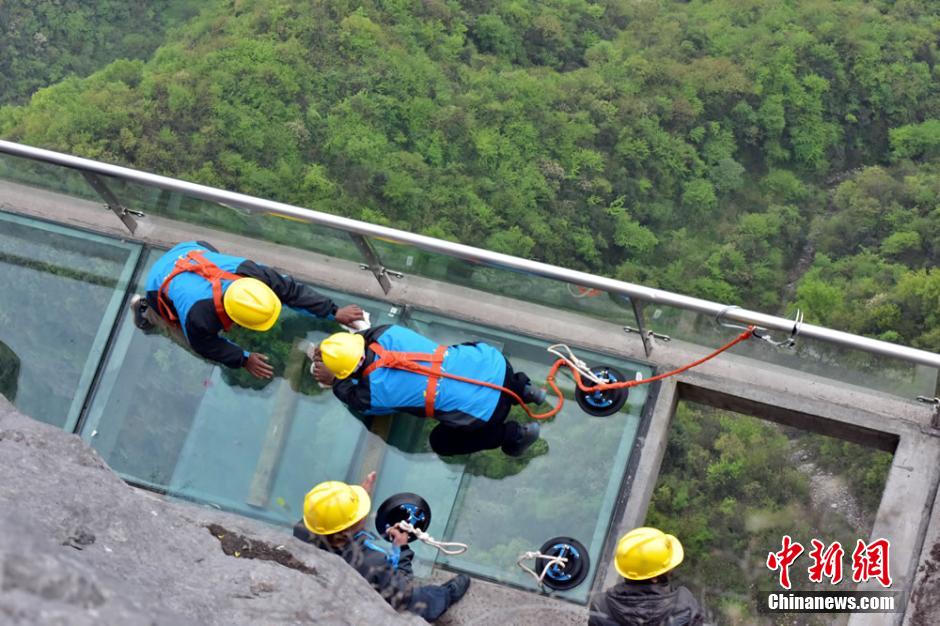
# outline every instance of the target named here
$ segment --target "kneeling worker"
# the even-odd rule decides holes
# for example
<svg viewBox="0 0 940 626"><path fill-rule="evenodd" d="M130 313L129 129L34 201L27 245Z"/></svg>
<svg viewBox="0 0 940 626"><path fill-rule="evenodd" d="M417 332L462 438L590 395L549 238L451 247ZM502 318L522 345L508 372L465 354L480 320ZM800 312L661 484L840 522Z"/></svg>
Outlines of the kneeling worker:
<svg viewBox="0 0 940 626"><path fill-rule="evenodd" d="M435 621L451 606L463 597L470 585L470 578L462 573L442 585L419 586L413 583L412 561L414 554L407 542L408 534L397 527L390 528L387 534L392 543L391 547L383 547L378 536L363 529L371 507L371 491L377 475L372 471L361 486L335 481L329 481L318 484L305 497L303 519L294 527L294 537L338 555L359 572L380 595L396 610L405 610L416 614L429 621Z"/></svg>
<svg viewBox="0 0 940 626"><path fill-rule="evenodd" d="M640 625L698 626L704 623L704 615L694 595L684 586L674 588L669 579L668 573L681 563L684 555L682 546L677 538L654 528L642 527L626 533L618 542L615 554L615 569L625 579L591 601L589 626Z"/></svg>
<svg viewBox="0 0 940 626"><path fill-rule="evenodd" d="M393 364L407 361L429 367L433 370L481 381L510 389L528 403L539 404L545 400L546 390L534 386L523 372L514 372L510 364L498 349L484 343L468 343L443 347L412 330L396 325L384 325L356 333L337 333L323 340L312 355L317 380L323 385L331 385L335 396L355 412L366 415L377 415L401 412L435 419L441 422L431 431L430 442L433 451L442 456L473 453L482 450L500 448L509 456L520 456L539 438L539 423L533 422L523 425L506 419L515 401L511 396L496 389L453 379L394 368Z"/></svg>
<svg viewBox="0 0 940 626"><path fill-rule="evenodd" d="M356 304L340 308L331 300L292 278L247 259L219 253L214 247L203 242L190 241L177 244L157 261L149 272L146 283L146 298L135 294L130 305L136 327L146 331L159 326L167 329L174 340L206 359L233 368L244 368L257 378L272 378L273 370L264 354L247 352L235 344L219 336L220 331L227 331L234 324L256 331L268 331L277 321L282 304L317 317L333 319L344 325L363 319L363 312Z"/></svg>

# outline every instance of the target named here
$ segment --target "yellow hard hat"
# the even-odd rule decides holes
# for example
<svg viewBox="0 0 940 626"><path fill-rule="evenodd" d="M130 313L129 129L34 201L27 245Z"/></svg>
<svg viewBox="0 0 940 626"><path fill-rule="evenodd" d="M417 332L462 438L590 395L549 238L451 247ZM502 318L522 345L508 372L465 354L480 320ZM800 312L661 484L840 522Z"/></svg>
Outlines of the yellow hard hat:
<svg viewBox="0 0 940 626"><path fill-rule="evenodd" d="M684 556L682 545L676 537L666 534L656 528L642 527L630 531L619 539L615 553L615 568L620 575L631 580L646 580L666 573L680 564Z"/></svg>
<svg viewBox="0 0 940 626"><path fill-rule="evenodd" d="M323 364L339 379L346 379L356 370L365 352L365 341L362 335L345 332L340 332L329 336L320 343L320 351Z"/></svg>
<svg viewBox="0 0 940 626"><path fill-rule="evenodd" d="M240 326L257 331L266 331L272 327L277 320L281 309L281 301L268 285L257 279L248 277L244 277L232 282L225 291L223 298L223 303L225 311L232 320Z"/></svg>
<svg viewBox="0 0 940 626"><path fill-rule="evenodd" d="M328 535L340 532L351 527L368 515L371 507L371 500L364 488L358 485L351 485L338 481L327 481L319 484L305 495L303 522L310 532L320 535Z"/></svg>

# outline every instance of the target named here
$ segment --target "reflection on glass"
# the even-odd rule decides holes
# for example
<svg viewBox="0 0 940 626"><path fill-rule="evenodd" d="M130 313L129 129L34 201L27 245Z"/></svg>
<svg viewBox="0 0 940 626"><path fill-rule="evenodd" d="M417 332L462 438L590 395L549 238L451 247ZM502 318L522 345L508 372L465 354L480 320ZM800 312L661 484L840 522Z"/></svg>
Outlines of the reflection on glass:
<svg viewBox="0 0 940 626"><path fill-rule="evenodd" d="M126 206L140 210L147 214L208 227L249 237L358 262L364 260L348 233L343 231L271 213L261 213L164 190L110 177L102 177Z"/></svg>
<svg viewBox="0 0 940 626"><path fill-rule="evenodd" d="M482 263L478 263L425 251L415 247L373 237L372 242L385 267L402 272L406 275L416 275L511 298L516 300L544 305L552 308L570 311L617 323L635 325L633 312L627 297L613 295L598 290Z"/></svg>
<svg viewBox="0 0 940 626"><path fill-rule="evenodd" d="M32 188L67 194L86 200L103 203L101 198L88 183L80 171L60 166L31 160L6 154L0 154L0 181L5 195L14 193L19 190L16 185L24 185ZM35 193L35 190L26 190L30 193Z"/></svg>
<svg viewBox="0 0 940 626"><path fill-rule="evenodd" d="M255 379L242 370L232 370L206 362L183 349L160 333L148 335L136 329L128 315L124 318L81 433L113 468L127 478L182 497L204 501L245 514L290 524L300 519L303 496L315 483L329 479L360 480L351 463L366 438L366 428L311 378L300 340L317 341L340 328L337 324L284 309L278 324L265 334L238 329L231 338L246 348L268 354L277 376L269 381ZM388 306L356 299L376 319L388 314ZM143 275L162 253L150 250ZM341 306L352 300L329 292Z"/></svg>
<svg viewBox="0 0 940 626"><path fill-rule="evenodd" d="M529 588L535 589L535 581L515 565L516 559L525 551L538 549L547 539L562 535L574 537L588 547L593 570L586 582L563 595L578 600L585 601L621 483L650 390L644 386L631 389L628 402L621 411L609 417L592 417L582 412L573 400L574 383L560 376L559 385L568 400L560 414L542 426L542 439L520 459L509 458L497 450L437 462L462 467L462 480L451 511L445 539L468 543L472 548L464 555L439 558L451 567ZM545 351L546 343L489 328L464 323L423 312L412 312L405 324L438 342L446 344L480 340L500 347L516 369L527 372L535 381L543 382L554 359ZM632 378L638 371L644 378L653 372L647 366L578 349L579 355L592 365L610 364ZM510 416L528 419L518 408Z"/></svg>
<svg viewBox="0 0 940 626"><path fill-rule="evenodd" d="M935 397L937 389L937 369L869 353L797 336L795 348L776 348L768 343L754 338L733 347L732 353L760 360L762 366L775 365L787 369L788 374L812 378L819 377L911 399L919 395ZM648 305L645 311L645 320L649 329L676 339L703 346L703 354L731 340L744 330L719 326L714 317L663 305ZM769 331L768 335L777 340L787 339L787 332Z"/></svg>
<svg viewBox="0 0 940 626"><path fill-rule="evenodd" d="M111 328L118 314L123 296L139 254L139 246L0 212L0 335L0 392L13 394L18 408L28 415L70 430L74 428Z"/></svg>
<svg viewBox="0 0 940 626"><path fill-rule="evenodd" d="M18 389L18 383L21 364L21 361L17 354L4 343L0 341L0 393L11 402L15 402Z"/></svg>
<svg viewBox="0 0 940 626"><path fill-rule="evenodd" d="M775 588L777 574L766 568L767 553L781 550L782 535L788 534L811 550L810 540L815 537L828 545L838 540L846 551L848 579L839 588L852 589L850 556L858 538L868 541L891 461L891 454L840 440L780 426L759 419L688 403L679 403L646 523L678 537L685 549L685 560L674 573L679 583L688 586L703 602L716 623L779 624L755 613L754 591ZM808 555L790 569L795 589L812 589L807 577ZM831 624L832 616L801 615L802 621L793 622L794 615L786 615L786 624Z"/></svg>

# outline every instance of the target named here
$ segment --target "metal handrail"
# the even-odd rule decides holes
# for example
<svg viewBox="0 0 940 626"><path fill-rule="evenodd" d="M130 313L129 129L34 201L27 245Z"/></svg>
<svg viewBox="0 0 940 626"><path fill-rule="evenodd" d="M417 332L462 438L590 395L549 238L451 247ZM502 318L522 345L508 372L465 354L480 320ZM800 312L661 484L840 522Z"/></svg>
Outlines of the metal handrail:
<svg viewBox="0 0 940 626"><path fill-rule="evenodd" d="M361 235L380 238L467 261L520 271L542 277L620 294L649 303L671 306L746 324L751 324L770 330L792 332L793 320L718 303L538 262L383 226L211 187L8 141L0 140L0 152L29 159L122 179L252 211L267 212ZM810 324L801 324L799 336L910 362L940 368L940 355L921 350Z"/></svg>

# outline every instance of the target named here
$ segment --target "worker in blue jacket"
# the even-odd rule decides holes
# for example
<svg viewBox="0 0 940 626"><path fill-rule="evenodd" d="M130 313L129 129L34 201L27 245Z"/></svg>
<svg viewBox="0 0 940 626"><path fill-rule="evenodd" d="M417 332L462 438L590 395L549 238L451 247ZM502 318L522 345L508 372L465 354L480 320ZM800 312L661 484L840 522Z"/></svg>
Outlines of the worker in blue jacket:
<svg viewBox="0 0 940 626"><path fill-rule="evenodd" d="M220 253L212 246L204 242L189 241L177 244L159 259L150 270L146 283L146 297L135 295L129 304L137 327L147 331L157 327L165 328L176 341L204 358L231 368L244 368L257 378L271 378L274 372L265 354L249 352L219 335L234 324L257 331L268 331L278 319L282 304L320 318L334 319L342 325L363 319L363 310L355 304L339 308L332 300L289 276L244 258Z"/></svg>
<svg viewBox="0 0 940 626"><path fill-rule="evenodd" d="M396 325L385 325L356 333L337 333L323 340L313 353L314 375L321 384L331 385L335 396L353 411L365 415L378 415L402 412L435 419L439 422L430 435L431 448L440 455L466 454L482 450L500 448L509 456L519 456L539 438L539 423L533 422L524 425L506 419L515 400L508 394L497 389L443 377L391 367L396 362L411 361L432 369L510 389L526 403L539 404L545 400L546 391L533 385L523 372L515 372L499 350L485 343L468 343L443 347L412 330Z"/></svg>

